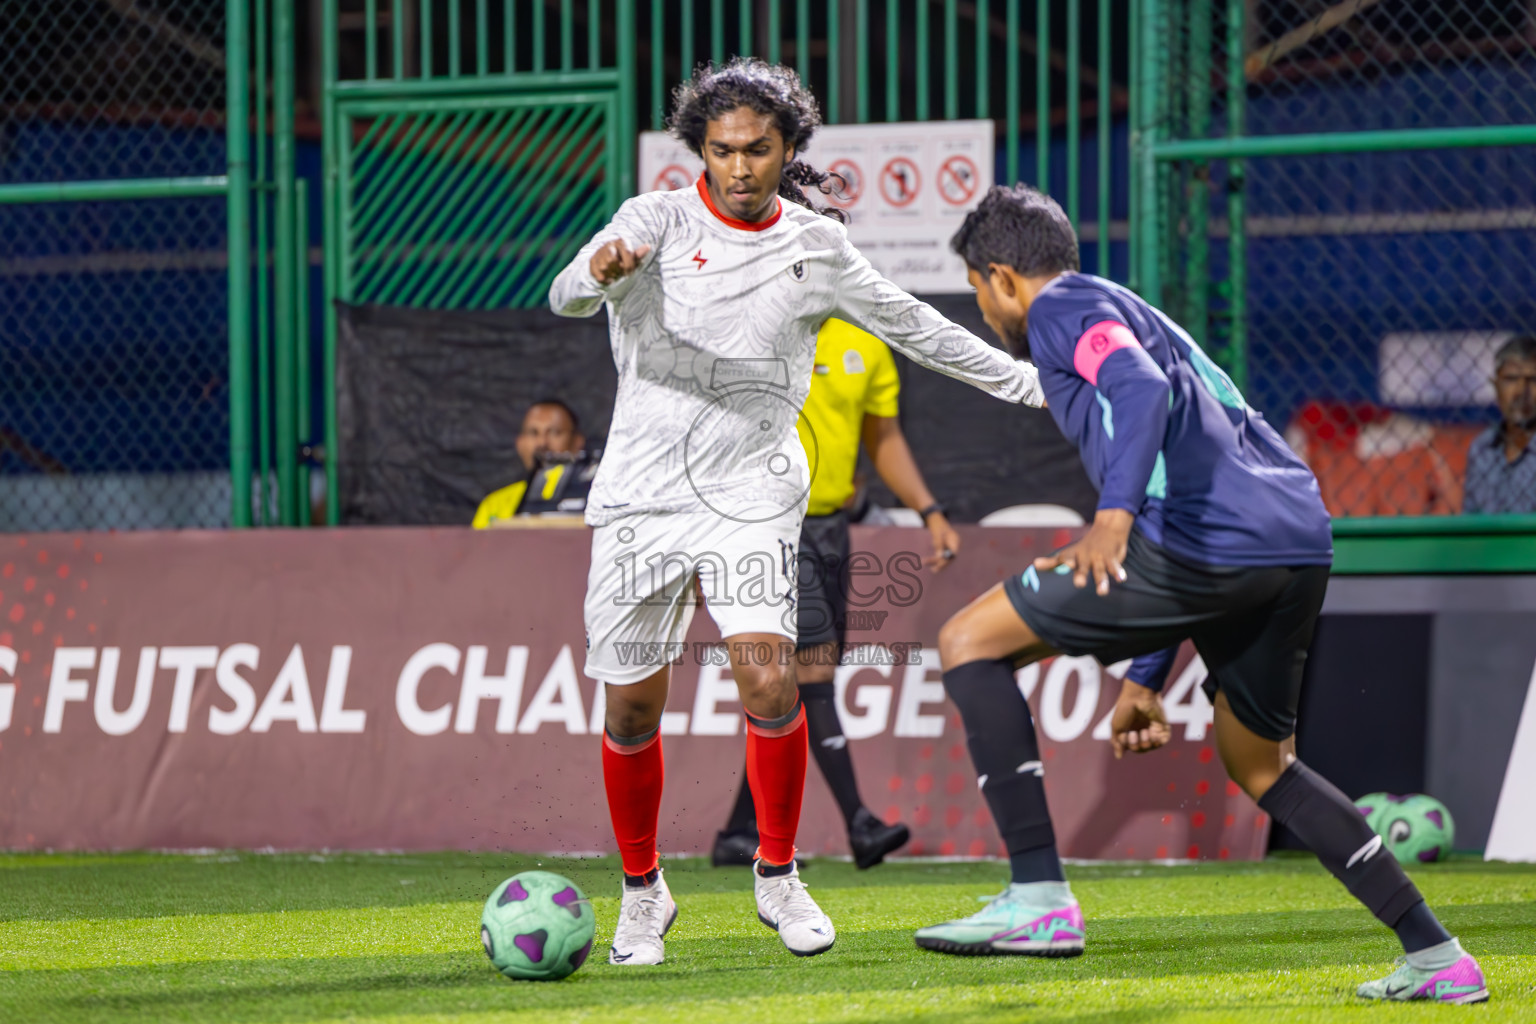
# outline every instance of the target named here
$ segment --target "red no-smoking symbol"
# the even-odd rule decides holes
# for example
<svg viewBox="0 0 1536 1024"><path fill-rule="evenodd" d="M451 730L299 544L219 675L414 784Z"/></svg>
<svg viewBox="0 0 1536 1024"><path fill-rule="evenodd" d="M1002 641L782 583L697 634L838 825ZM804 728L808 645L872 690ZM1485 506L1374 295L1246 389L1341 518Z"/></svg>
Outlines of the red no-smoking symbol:
<svg viewBox="0 0 1536 1024"><path fill-rule="evenodd" d="M920 177L917 165L905 157L897 157L887 162L880 173L880 189L883 197L891 206L902 207L909 205L917 196L920 185Z"/></svg>
<svg viewBox="0 0 1536 1024"><path fill-rule="evenodd" d="M673 164L664 168L657 176L653 184L653 191L671 191L686 188L693 181L693 176L684 168L679 165Z"/></svg>
<svg viewBox="0 0 1536 1024"><path fill-rule="evenodd" d="M855 163L846 159L840 159L832 162L827 169L828 174L837 176L841 181L833 180L827 183L834 187L834 191L826 195L826 202L840 208L848 208L853 206L861 196L864 185L863 172Z"/></svg>
<svg viewBox="0 0 1536 1024"><path fill-rule="evenodd" d="M975 196L980 178L975 164L968 156L958 154L948 158L940 167L937 178L939 193L944 200L952 205L961 205L969 202Z"/></svg>

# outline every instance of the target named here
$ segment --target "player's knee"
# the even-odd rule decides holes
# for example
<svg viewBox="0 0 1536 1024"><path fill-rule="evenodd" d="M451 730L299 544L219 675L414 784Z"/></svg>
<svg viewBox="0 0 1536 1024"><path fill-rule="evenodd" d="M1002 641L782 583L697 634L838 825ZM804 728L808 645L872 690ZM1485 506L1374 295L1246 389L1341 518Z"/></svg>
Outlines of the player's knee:
<svg viewBox="0 0 1536 1024"><path fill-rule="evenodd" d="M609 688L605 712L605 725L609 732L618 737L630 737L644 735L658 727L664 703L645 698L638 694L630 695L619 688Z"/></svg>
<svg viewBox="0 0 1536 1024"><path fill-rule="evenodd" d="M1237 718L1225 691L1218 691L1215 700L1215 717L1217 749L1229 777L1255 801L1262 797L1276 782L1294 758L1294 739L1277 741L1255 733Z"/></svg>
<svg viewBox="0 0 1536 1024"><path fill-rule="evenodd" d="M1229 776L1251 798L1257 802L1275 783L1284 769L1277 745L1276 751L1240 752L1224 749L1220 750L1223 762Z"/></svg>
<svg viewBox="0 0 1536 1024"><path fill-rule="evenodd" d="M939 635L939 649L942 667L946 670L979 658L975 631L965 611L953 615L941 628Z"/></svg>
<svg viewBox="0 0 1536 1024"><path fill-rule="evenodd" d="M775 717L787 713L793 706L798 694L795 673L792 665L770 664L750 664L736 666L735 676L743 706L751 713L760 717Z"/></svg>

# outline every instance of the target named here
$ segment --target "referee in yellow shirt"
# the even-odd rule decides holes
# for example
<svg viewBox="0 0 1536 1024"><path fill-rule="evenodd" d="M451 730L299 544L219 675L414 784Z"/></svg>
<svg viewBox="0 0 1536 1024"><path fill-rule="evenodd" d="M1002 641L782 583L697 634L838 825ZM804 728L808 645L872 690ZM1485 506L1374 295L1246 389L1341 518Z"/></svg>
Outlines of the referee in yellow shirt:
<svg viewBox="0 0 1536 1024"><path fill-rule="evenodd" d="M813 378L800 422L802 444L818 454L799 546L797 618L797 679L808 726L811 750L843 814L857 867L870 868L910 839L907 825L884 823L863 805L836 707L833 681L843 648L848 590L849 527L845 508L855 493L855 472L861 440L879 477L906 506L919 511L932 538L933 555L924 562L936 571L945 567L959 551L959 538L925 484L897 421L899 378L889 348L876 337L836 318L826 322L818 333ZM743 783L726 829L717 835L712 863L751 865L758 840L751 790Z"/></svg>

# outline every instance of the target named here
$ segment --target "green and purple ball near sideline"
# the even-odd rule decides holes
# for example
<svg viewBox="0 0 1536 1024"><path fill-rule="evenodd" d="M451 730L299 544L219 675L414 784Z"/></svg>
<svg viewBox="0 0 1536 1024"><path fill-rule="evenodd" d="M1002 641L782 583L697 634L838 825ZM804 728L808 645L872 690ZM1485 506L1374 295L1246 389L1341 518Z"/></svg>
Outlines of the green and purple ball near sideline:
<svg viewBox="0 0 1536 1024"><path fill-rule="evenodd" d="M1371 793L1356 800L1356 806L1365 817L1367 823L1399 861L1404 864L1427 863L1447 859L1454 842L1454 823L1449 811L1440 801L1426 794L1399 795L1384 793Z"/></svg>
<svg viewBox="0 0 1536 1024"><path fill-rule="evenodd" d="M557 980L569 976L584 963L590 952L595 934L595 916L590 902L570 880L551 872L527 870L499 883L485 903L481 921L481 938L485 951L498 971L509 978L525 980Z"/></svg>

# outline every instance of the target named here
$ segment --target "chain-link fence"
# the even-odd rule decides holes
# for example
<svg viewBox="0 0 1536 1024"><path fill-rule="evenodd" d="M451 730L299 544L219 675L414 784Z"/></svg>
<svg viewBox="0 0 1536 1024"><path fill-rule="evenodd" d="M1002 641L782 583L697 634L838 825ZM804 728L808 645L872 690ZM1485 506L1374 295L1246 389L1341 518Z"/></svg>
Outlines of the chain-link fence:
<svg viewBox="0 0 1536 1024"><path fill-rule="evenodd" d="M1169 46L1158 120L1164 139L1248 138L1261 145L1238 147L1245 159L1164 161L1158 191L1166 236L1160 258L1165 303L1246 378L1246 395L1312 464L1335 515L1354 516L1536 510L1535 453L1518 456L1524 427L1516 426L1506 454L1497 423L1531 416L1536 407L1499 412L1493 385L1495 352L1511 337L1536 331L1536 96L1536 6L1525 0L1265 0L1245 4L1193 1L1161 7ZM1494 509L1465 491L1504 486L1509 497ZM1235 276L1229 254L1245 250Z"/></svg>
<svg viewBox="0 0 1536 1024"><path fill-rule="evenodd" d="M227 239L225 196L215 188L183 198L101 199L122 189L92 191L81 183L216 177L225 173L225 3L221 0L52 0L7 4L0 22L0 531L224 525L230 520Z"/></svg>

